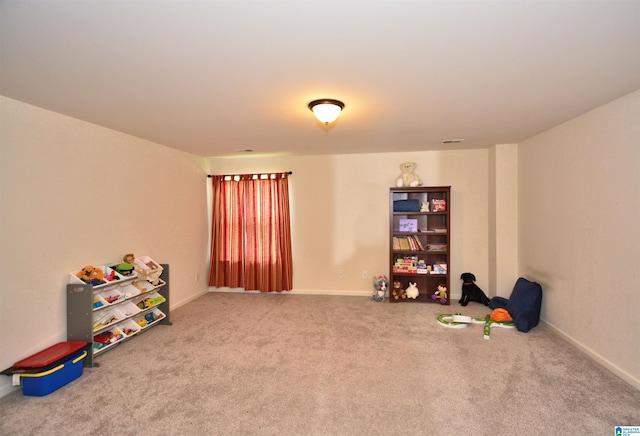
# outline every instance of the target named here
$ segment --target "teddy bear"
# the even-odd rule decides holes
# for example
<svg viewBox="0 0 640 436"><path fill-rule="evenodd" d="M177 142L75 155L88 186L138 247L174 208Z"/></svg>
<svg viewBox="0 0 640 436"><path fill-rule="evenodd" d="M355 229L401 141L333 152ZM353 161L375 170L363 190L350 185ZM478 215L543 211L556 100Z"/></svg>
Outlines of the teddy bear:
<svg viewBox="0 0 640 436"><path fill-rule="evenodd" d="M422 181L418 175L414 173L414 171L418 165L414 162L405 162L400 165L401 172L400 176L396 180L396 187L417 187L422 185Z"/></svg>
<svg viewBox="0 0 640 436"><path fill-rule="evenodd" d="M398 281L394 281L393 284L393 289L391 292L391 296L396 300L402 299L406 299L406 293L404 289L402 289L402 283Z"/></svg>

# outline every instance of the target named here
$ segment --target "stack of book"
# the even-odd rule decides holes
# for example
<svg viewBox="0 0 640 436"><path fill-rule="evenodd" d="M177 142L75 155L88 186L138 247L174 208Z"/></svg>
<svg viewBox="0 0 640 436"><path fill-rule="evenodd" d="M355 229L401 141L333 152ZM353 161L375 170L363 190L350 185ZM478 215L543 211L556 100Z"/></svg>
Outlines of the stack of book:
<svg viewBox="0 0 640 436"><path fill-rule="evenodd" d="M420 259L415 256L403 256L396 259L392 269L393 273L423 274L432 273L432 266L427 264L423 259Z"/></svg>
<svg viewBox="0 0 640 436"><path fill-rule="evenodd" d="M407 236L401 237L393 237L393 250L418 251L425 251L425 247L422 243L418 237L411 235Z"/></svg>
<svg viewBox="0 0 640 436"><path fill-rule="evenodd" d="M427 251L436 251L440 252L448 250L446 244L429 244L427 247Z"/></svg>
<svg viewBox="0 0 640 436"><path fill-rule="evenodd" d="M417 273L417 260L416 256L405 256L397 258L392 268L392 272L397 273Z"/></svg>

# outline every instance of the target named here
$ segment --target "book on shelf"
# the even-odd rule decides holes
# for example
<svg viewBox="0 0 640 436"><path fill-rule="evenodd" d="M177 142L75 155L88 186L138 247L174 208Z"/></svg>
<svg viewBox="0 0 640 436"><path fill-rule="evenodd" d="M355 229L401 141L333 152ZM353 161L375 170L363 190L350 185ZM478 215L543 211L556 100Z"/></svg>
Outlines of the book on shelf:
<svg viewBox="0 0 640 436"><path fill-rule="evenodd" d="M393 250L410 251L426 251L424 245L419 238L413 235L409 235L407 236L393 237Z"/></svg>
<svg viewBox="0 0 640 436"><path fill-rule="evenodd" d="M434 233L445 234L447 233L447 229L445 228L428 228L426 229L419 229L419 232L426 233Z"/></svg>

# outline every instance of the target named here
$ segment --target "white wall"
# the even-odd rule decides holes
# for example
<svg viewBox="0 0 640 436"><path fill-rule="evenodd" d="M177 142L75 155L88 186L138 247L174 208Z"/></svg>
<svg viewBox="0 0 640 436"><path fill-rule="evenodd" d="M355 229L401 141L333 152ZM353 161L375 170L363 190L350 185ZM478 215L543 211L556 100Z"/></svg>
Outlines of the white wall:
<svg viewBox="0 0 640 436"><path fill-rule="evenodd" d="M509 298L518 275L518 163L518 144L500 144L489 148L489 281L490 297L498 295Z"/></svg>
<svg viewBox="0 0 640 436"><path fill-rule="evenodd" d="M150 256L159 262L170 264L171 307L175 308L206 291L207 210L206 205L206 174L204 160L194 156L0 96L0 206L0 368L9 368L15 362L66 338L66 285L69 273L88 264L94 265L119 261L126 252ZM0 396L10 390L10 377L0 377Z"/></svg>
<svg viewBox="0 0 640 436"><path fill-rule="evenodd" d="M413 160L418 164L416 172L427 186L452 186L451 202L451 253L452 295L459 297L461 284L459 277L463 271L472 271L477 276L479 286L487 288L488 282L488 200L487 150L414 152L400 153L315 156L282 156L243 158L210 158L210 172L217 174L230 174L258 172L294 171L289 180L292 218L293 282L295 292L368 295L372 294L372 275L389 274L389 188L393 186L400 173L400 163ZM339 271L344 271L344 278L339 278ZM368 278L362 278L363 272L367 270Z"/></svg>
<svg viewBox="0 0 640 436"><path fill-rule="evenodd" d="M541 283L544 289L542 316L547 322L593 357L640 389L640 325L638 321L640 305L640 234L638 230L640 222L640 90L628 95L528 140L521 144L519 150L519 254L521 274Z"/></svg>

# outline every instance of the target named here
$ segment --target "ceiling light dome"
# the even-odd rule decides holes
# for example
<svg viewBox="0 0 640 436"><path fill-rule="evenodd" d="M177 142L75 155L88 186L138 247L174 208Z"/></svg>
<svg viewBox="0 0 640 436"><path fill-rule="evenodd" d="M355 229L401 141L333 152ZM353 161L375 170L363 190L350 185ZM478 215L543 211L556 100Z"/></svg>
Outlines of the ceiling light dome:
<svg viewBox="0 0 640 436"><path fill-rule="evenodd" d="M336 120L345 106L343 102L333 99L320 99L312 101L308 105L309 109L313 112L315 116L318 120L326 125Z"/></svg>

